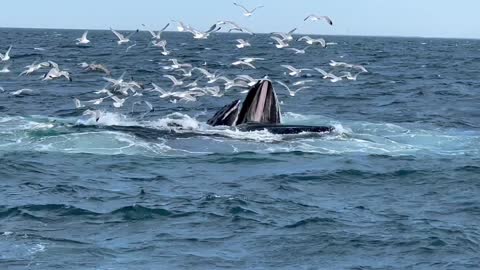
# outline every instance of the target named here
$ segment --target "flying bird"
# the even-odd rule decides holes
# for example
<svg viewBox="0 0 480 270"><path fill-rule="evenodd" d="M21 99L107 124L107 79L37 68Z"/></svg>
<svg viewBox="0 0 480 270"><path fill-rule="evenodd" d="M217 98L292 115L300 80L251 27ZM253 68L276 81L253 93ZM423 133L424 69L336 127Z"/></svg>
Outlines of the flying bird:
<svg viewBox="0 0 480 270"><path fill-rule="evenodd" d="M276 45L275 43L276 48L282 49L283 48L284 48L291 46L286 42L278 37L271 36L273 37L270 38L278 42L277 43Z"/></svg>
<svg viewBox="0 0 480 270"><path fill-rule="evenodd" d="M294 66L288 65L283 65L281 66L291 71L288 73L290 76L294 76L296 77L300 76L301 72L304 71L310 70L311 69L302 68L304 69L299 69L292 67Z"/></svg>
<svg viewBox="0 0 480 270"><path fill-rule="evenodd" d="M85 45L90 43L90 40L87 39L88 31L85 31L82 36L82 37L76 39L77 41L76 45Z"/></svg>
<svg viewBox="0 0 480 270"><path fill-rule="evenodd" d="M313 21L317 21L324 20L329 24L333 26L333 21L327 16L318 16L314 14L312 14L308 16L303 20L306 21L308 20Z"/></svg>
<svg viewBox="0 0 480 270"><path fill-rule="evenodd" d="M275 81L284 87L288 90L290 96L294 97L296 94L298 92L304 89L308 89L312 87L307 86L301 87L295 90L291 90L289 86L288 86L282 82L280 81Z"/></svg>
<svg viewBox="0 0 480 270"><path fill-rule="evenodd" d="M111 28L109 29L116 35L119 40L117 41L118 45L124 44L130 42L130 38L136 33L140 31L138 29L134 32L131 33L127 36L126 37L122 34L116 31Z"/></svg>
<svg viewBox="0 0 480 270"><path fill-rule="evenodd" d="M242 5L235 3L234 4L234 5L239 7L243 9L244 10L244 14L242 14L246 17L251 17L255 11L259 9L265 7L263 6L258 6L251 10L249 10L245 7Z"/></svg>
<svg viewBox="0 0 480 270"><path fill-rule="evenodd" d="M235 46L240 49L247 47L251 47L251 43L250 45L249 41L246 41L242 39L237 39L236 41L239 43Z"/></svg>
<svg viewBox="0 0 480 270"><path fill-rule="evenodd" d="M12 46L11 44L5 54L1 54L0 52L0 57L1 61L7 61L11 59L9 53L10 55L11 48L12 50Z"/></svg>

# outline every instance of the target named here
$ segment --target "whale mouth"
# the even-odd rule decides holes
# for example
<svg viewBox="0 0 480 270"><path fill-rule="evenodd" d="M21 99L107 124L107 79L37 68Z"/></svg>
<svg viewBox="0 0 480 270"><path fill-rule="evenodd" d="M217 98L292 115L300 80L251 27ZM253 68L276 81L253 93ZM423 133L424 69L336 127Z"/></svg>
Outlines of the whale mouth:
<svg viewBox="0 0 480 270"><path fill-rule="evenodd" d="M212 118L207 121L208 125L217 126L223 125L226 126L235 126L249 123L268 124L281 124L281 113L279 103L271 82L267 80L260 81L250 89L243 103L239 100L236 100L219 110ZM240 106L242 103L241 109L240 111Z"/></svg>
<svg viewBox="0 0 480 270"><path fill-rule="evenodd" d="M244 101L236 123L238 125L250 123L271 124L281 124L281 113L278 99L271 82L267 80L259 81L259 82L250 89Z"/></svg>

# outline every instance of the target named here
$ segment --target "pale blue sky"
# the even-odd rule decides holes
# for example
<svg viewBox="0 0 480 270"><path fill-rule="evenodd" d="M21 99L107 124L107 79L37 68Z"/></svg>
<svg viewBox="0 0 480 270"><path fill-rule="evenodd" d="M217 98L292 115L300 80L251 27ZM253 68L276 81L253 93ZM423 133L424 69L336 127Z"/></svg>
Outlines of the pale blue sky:
<svg viewBox="0 0 480 270"><path fill-rule="evenodd" d="M433 37L455 37L480 38L480 0L458 0L454 1L438 0L293 0L150 0L74 0L17 0L15 1L5 1L1 5L3 10L9 10L0 17L0 27L99 29L107 29L111 26L116 29L137 29L144 23L158 29L173 19L182 20L196 28L205 29L218 20L230 19L257 32L287 31L297 26L302 33L350 35L414 36ZM304 18L311 13L330 16L336 24L332 28L325 23L303 22ZM232 4L235 1L251 8L262 4L266 6L250 18L243 17L240 9Z"/></svg>

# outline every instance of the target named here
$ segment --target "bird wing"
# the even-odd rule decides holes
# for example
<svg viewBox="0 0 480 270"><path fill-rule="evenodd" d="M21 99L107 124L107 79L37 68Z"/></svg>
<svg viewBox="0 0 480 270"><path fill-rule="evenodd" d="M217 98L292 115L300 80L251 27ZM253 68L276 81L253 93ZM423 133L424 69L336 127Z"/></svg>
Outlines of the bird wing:
<svg viewBox="0 0 480 270"><path fill-rule="evenodd" d="M277 37L272 36L271 39L272 39L278 42L278 44L282 45L286 43L281 39Z"/></svg>
<svg viewBox="0 0 480 270"><path fill-rule="evenodd" d="M328 73L322 69L318 68L314 68L315 70L325 76L327 76Z"/></svg>
<svg viewBox="0 0 480 270"><path fill-rule="evenodd" d="M276 82L284 87L290 92L291 91L289 87L284 83L280 81L276 81Z"/></svg>
<svg viewBox="0 0 480 270"><path fill-rule="evenodd" d="M305 21L311 18L317 18L319 17L313 14L312 14L308 16L303 20Z"/></svg>
<svg viewBox="0 0 480 270"><path fill-rule="evenodd" d="M165 31L170 25L170 23L168 23L159 31L161 32Z"/></svg>
<svg viewBox="0 0 480 270"><path fill-rule="evenodd" d="M256 7L251 11L252 13L259 9L265 7L263 5L261 6Z"/></svg>
<svg viewBox="0 0 480 270"><path fill-rule="evenodd" d="M307 40L307 41L312 40L312 38L308 36L304 36L300 38L296 41L300 41Z"/></svg>
<svg viewBox="0 0 480 270"><path fill-rule="evenodd" d="M163 77L170 79L175 85L176 83L177 85L178 81L174 76L170 75L163 75Z"/></svg>
<svg viewBox="0 0 480 270"><path fill-rule="evenodd" d="M125 40L124 34L123 36L121 33L120 33L111 28L109 29L116 35L119 40Z"/></svg>
<svg viewBox="0 0 480 270"><path fill-rule="evenodd" d="M308 89L312 87L309 86L306 86L302 87L294 91L296 93L304 89Z"/></svg>
<svg viewBox="0 0 480 270"><path fill-rule="evenodd" d="M234 5L239 7L243 9L246 13L250 13L250 11L245 7L244 6L237 3L233 3Z"/></svg>
<svg viewBox="0 0 480 270"><path fill-rule="evenodd" d="M82 40L86 40L87 39L88 31L85 31L82 36L81 38Z"/></svg>
<svg viewBox="0 0 480 270"><path fill-rule="evenodd" d="M323 16L324 19L331 25L333 25L333 21L327 16Z"/></svg>
<svg viewBox="0 0 480 270"><path fill-rule="evenodd" d="M293 72L299 71L297 69L290 65L282 65L282 67L286 68Z"/></svg>
<svg viewBox="0 0 480 270"><path fill-rule="evenodd" d="M139 29L137 29L137 30L131 33L127 36L127 40L128 39L134 35L135 34L139 32Z"/></svg>

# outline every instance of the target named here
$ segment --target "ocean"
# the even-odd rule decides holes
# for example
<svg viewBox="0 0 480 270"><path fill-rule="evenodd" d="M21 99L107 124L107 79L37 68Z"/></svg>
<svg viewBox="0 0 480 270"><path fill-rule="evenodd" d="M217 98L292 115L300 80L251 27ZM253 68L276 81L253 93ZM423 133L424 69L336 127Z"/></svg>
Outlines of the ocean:
<svg viewBox="0 0 480 270"><path fill-rule="evenodd" d="M304 55L288 50L275 48L269 35L213 34L206 40L194 40L189 33L164 32L171 55L163 56L159 48L151 46L148 32L133 35L131 44L118 46L111 31L90 31L88 37L93 42L88 46L77 46L74 41L84 33L78 30L0 29L0 53L4 53L12 43L10 72L0 74L0 130L0 269L478 269L480 265L480 79L480 40L327 36L328 48L309 47ZM233 78L241 74L272 79L282 107L283 123L334 126L336 132L322 136L312 134L280 135L266 131L246 132L207 125L206 121L220 108L235 99L244 99L243 89L229 89L220 97L204 96L193 102L160 98L158 93L139 90L144 96L130 96L121 108L115 108L109 98L99 105L84 103L103 96L93 93L105 87L104 74L84 72L79 62L106 64L115 79L125 72L125 80L133 79L149 88L152 82L166 89L173 83L162 75L182 73L164 69L171 58ZM361 74L356 81L344 80L332 83L314 70L303 71L300 78L290 77L281 65L312 69L316 67L339 74L339 69L330 67L330 60L363 65L370 72ZM41 81L44 69L27 76L19 76L27 64L52 60L71 73L73 80ZM291 85L298 80L313 80L293 98L276 80ZM258 57L254 69L231 66L239 57ZM98 123L82 115L88 109L101 111ZM253 47L242 49L234 47L238 38L249 39ZM156 108L150 113L141 105L132 106L135 101L148 100ZM185 83L200 78L199 84L208 85L197 71ZM16 96L12 92L26 88L33 90ZM78 98L85 107L76 108L72 98ZM303 48L305 44L293 41L292 47ZM209 86L222 85L219 80Z"/></svg>

